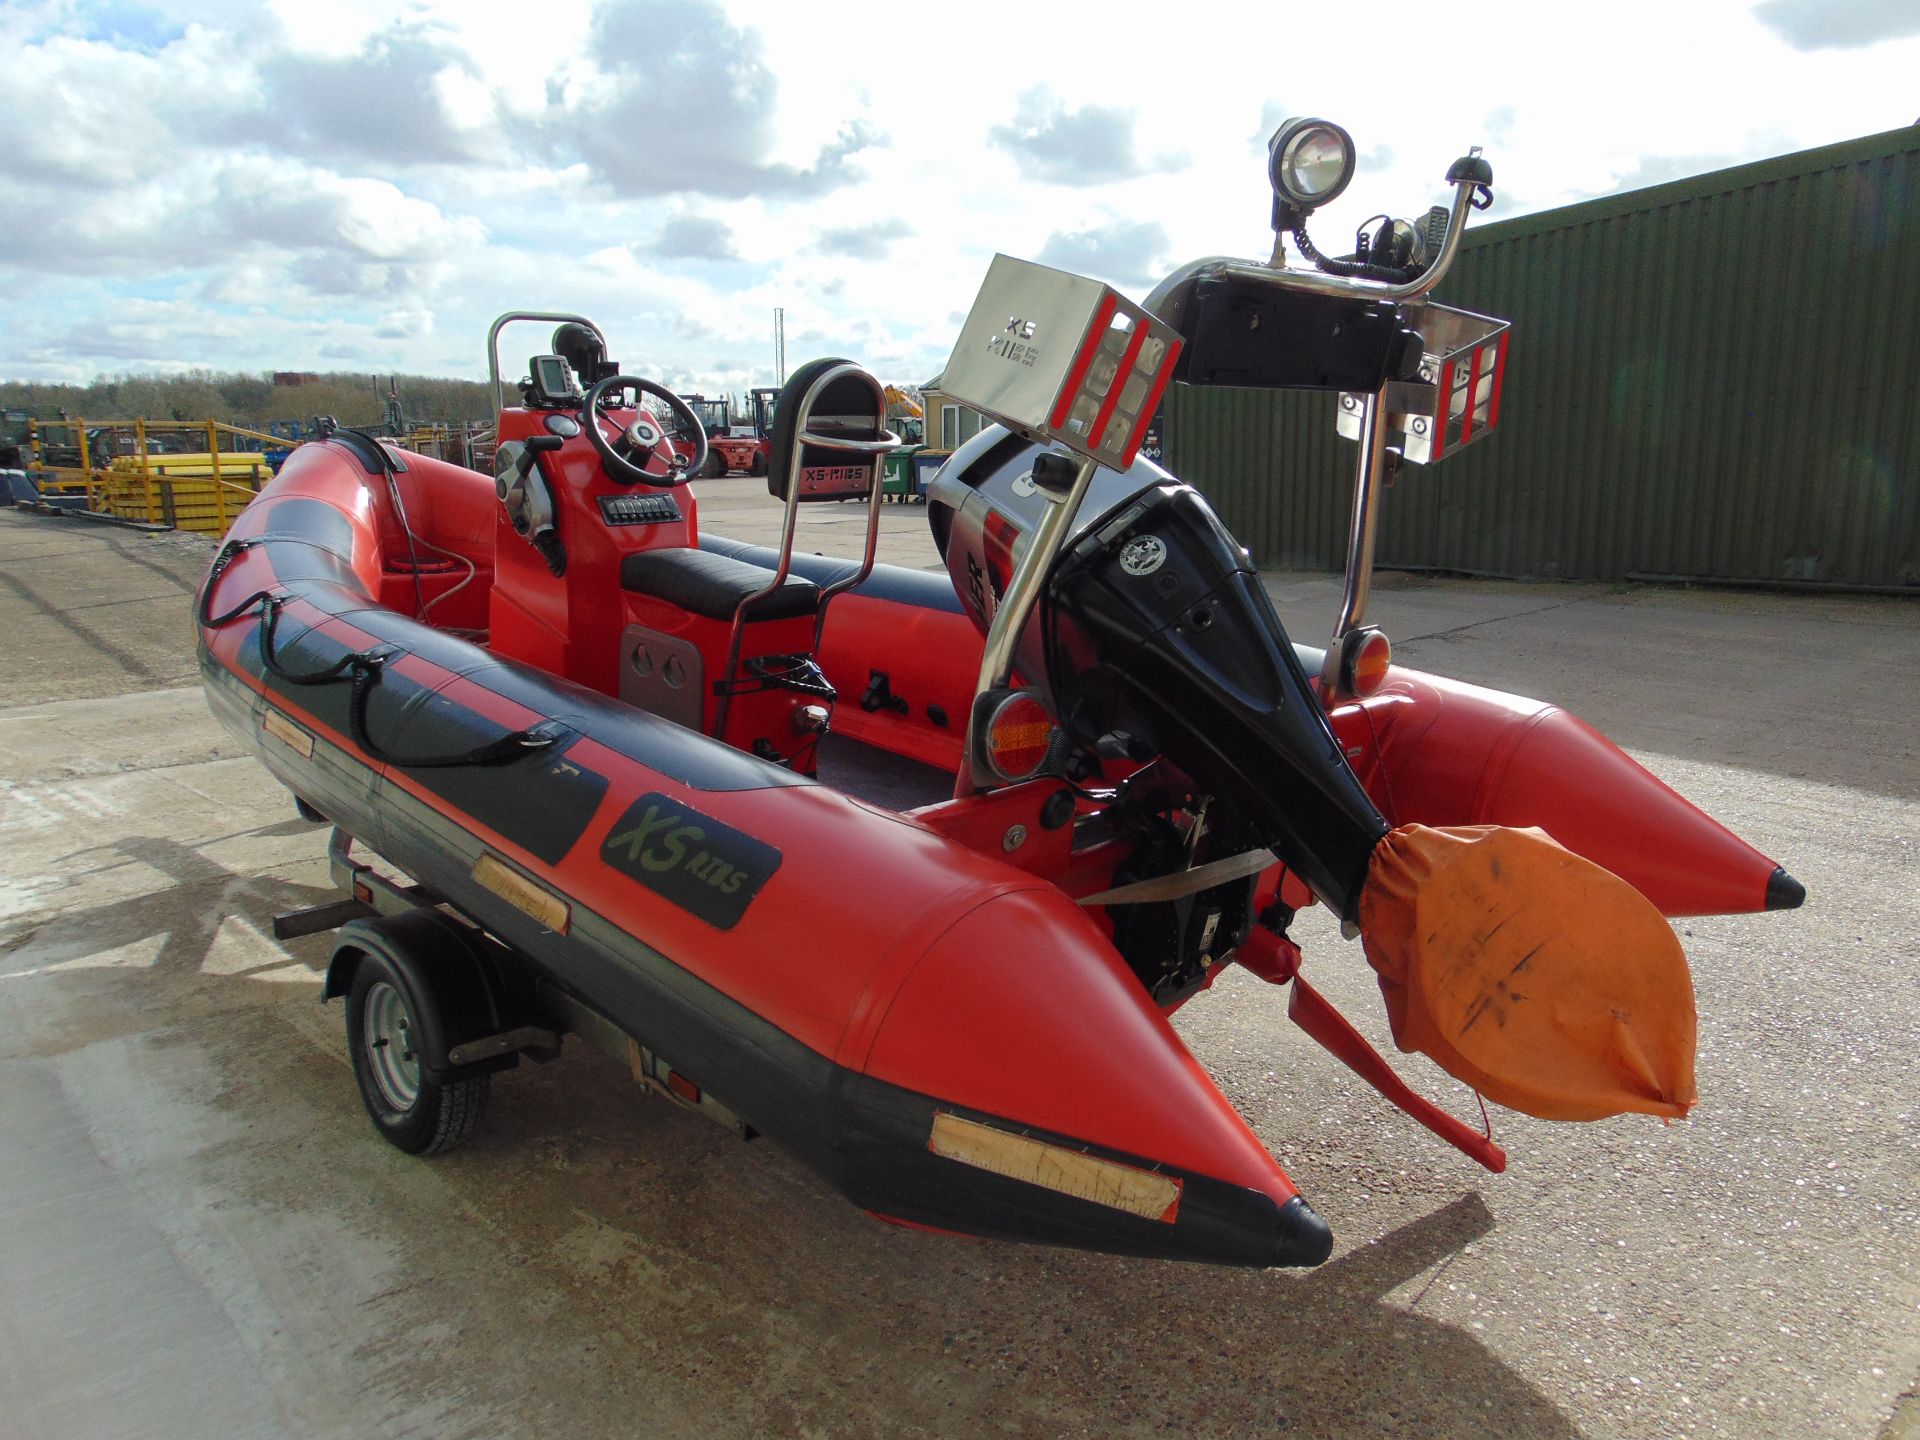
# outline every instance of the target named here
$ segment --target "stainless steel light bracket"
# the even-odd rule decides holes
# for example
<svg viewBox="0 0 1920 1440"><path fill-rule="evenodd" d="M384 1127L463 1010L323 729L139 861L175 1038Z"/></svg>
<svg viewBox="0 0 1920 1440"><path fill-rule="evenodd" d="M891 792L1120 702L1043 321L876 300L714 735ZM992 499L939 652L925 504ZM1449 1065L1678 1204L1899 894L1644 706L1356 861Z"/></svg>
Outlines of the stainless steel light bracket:
<svg viewBox="0 0 1920 1440"><path fill-rule="evenodd" d="M1046 491L1050 504L1020 560L989 626L975 692L976 698L1008 683L1015 645L1098 467L1125 470L1133 462L1174 368L1182 342L1170 326L1100 282L1001 254L995 256L942 376L941 388L1035 444L1064 447L1078 459L1070 484ZM1003 783L982 755L976 717L970 718L964 760L956 780L956 795L965 796Z"/></svg>

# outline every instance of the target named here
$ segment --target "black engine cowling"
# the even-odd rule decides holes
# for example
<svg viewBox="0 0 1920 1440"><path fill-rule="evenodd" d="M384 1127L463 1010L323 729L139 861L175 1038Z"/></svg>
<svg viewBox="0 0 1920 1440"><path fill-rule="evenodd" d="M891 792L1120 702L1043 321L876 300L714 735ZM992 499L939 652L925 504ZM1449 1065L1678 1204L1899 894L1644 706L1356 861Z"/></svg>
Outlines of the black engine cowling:
<svg viewBox="0 0 1920 1440"><path fill-rule="evenodd" d="M1244 825L1251 843L1267 845L1343 916L1353 919L1371 850L1388 827L1344 759L1252 563L1200 494L1143 458L1127 472L1099 471L1016 649L1016 666L1024 682L1039 691L1076 747L1164 756ZM944 466L929 492L930 522L963 605L984 631L1047 501L1030 480L1038 447L996 428L981 433Z"/></svg>

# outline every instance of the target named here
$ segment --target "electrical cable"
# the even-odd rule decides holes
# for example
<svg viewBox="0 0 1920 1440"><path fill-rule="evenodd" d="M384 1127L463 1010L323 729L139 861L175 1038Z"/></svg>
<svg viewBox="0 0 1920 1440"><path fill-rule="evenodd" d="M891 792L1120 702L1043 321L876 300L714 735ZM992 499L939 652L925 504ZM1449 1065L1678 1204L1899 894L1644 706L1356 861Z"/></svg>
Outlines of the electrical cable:
<svg viewBox="0 0 1920 1440"><path fill-rule="evenodd" d="M1399 284L1418 278L1426 266L1393 266L1364 262L1342 260L1326 256L1318 250L1308 235L1303 220L1296 224L1291 233L1303 256L1323 272L1343 277L1367 279Z"/></svg>
<svg viewBox="0 0 1920 1440"><path fill-rule="evenodd" d="M397 468L393 466L386 450L375 438L368 435L382 459L382 467L402 531L407 540L416 597L416 619L426 622L433 608L458 593L475 579L478 565L471 558L440 546L418 535L412 526L397 481ZM468 572L459 582L428 602L424 595L418 547L465 565Z"/></svg>

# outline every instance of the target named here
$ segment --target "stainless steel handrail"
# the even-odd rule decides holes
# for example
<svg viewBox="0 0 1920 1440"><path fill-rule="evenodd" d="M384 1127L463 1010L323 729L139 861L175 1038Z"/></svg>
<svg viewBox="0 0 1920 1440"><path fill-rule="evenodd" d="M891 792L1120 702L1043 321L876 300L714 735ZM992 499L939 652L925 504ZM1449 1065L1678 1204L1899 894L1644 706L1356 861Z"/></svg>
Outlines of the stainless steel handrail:
<svg viewBox="0 0 1920 1440"><path fill-rule="evenodd" d="M497 337L507 324L523 321L545 321L581 324L599 337L603 350L607 344L605 335L594 322L581 315L560 312L513 311L505 313L496 319L489 328L488 339L489 379L492 391L493 405L496 417L504 407L504 395L500 372L497 345Z"/></svg>
<svg viewBox="0 0 1920 1440"><path fill-rule="evenodd" d="M803 431L797 438L797 442L863 453L889 453L904 443L894 432L882 430L882 438L870 441L855 441ZM859 370L859 366L849 366L850 369Z"/></svg>
<svg viewBox="0 0 1920 1440"><path fill-rule="evenodd" d="M884 456L904 443L884 426L886 399L881 383L862 367L849 361L826 371L810 385L797 406L796 432L789 452L788 483L779 560L772 580L764 588L740 600L733 616L727 662L721 678L727 686L735 679L747 620L752 607L778 591L789 576L801 489L801 460L807 444L874 456L867 491L868 517L865 550L859 570L823 588L816 613L813 649L818 654L828 601L868 579L875 564ZM822 435L807 428L813 418L813 402L830 384L849 376L857 376L873 388L883 428L875 439L863 441ZM730 688L721 689L713 733L723 739L731 701Z"/></svg>
<svg viewBox="0 0 1920 1440"><path fill-rule="evenodd" d="M1340 692L1342 640L1362 623L1369 599L1378 521L1378 505L1387 452L1389 413L1380 393L1365 395L1362 405L1360 444L1350 522L1348 553L1341 608L1323 664L1322 693L1330 703Z"/></svg>
<svg viewBox="0 0 1920 1440"><path fill-rule="evenodd" d="M1005 684L1010 679L1018 641L1052 566L1101 464L1092 456L1076 455L1077 471L1065 497L1059 499L1042 490L1050 504L1032 534L1028 550L1019 561L990 622L967 723L963 759L956 776L955 798L965 798L998 782L980 759L975 729L979 697Z"/></svg>
<svg viewBox="0 0 1920 1440"><path fill-rule="evenodd" d="M1476 182L1463 179L1456 184L1447 233L1438 256L1418 278L1397 284L1335 275L1268 262L1220 256L1208 257L1187 263L1160 282L1143 302L1145 307L1177 327L1178 317L1166 314L1160 307L1190 281L1205 278L1237 279L1282 289L1398 303L1423 297L1438 285L1454 262L1462 240ZM1283 242L1276 240L1275 260L1281 259Z"/></svg>

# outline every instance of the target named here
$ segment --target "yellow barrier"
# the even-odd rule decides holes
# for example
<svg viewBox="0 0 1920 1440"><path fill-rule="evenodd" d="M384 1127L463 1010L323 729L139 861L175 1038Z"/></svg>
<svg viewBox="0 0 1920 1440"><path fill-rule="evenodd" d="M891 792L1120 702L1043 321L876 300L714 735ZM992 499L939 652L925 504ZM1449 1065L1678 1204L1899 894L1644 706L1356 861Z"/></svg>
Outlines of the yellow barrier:
<svg viewBox="0 0 1920 1440"><path fill-rule="evenodd" d="M272 473L263 465L246 473L252 484L213 476L210 465L187 471L158 466L143 474L136 462L125 466L115 461L94 493L94 507L124 518L132 518L199 533L222 535Z"/></svg>
<svg viewBox="0 0 1920 1440"><path fill-rule="evenodd" d="M272 474L264 455L241 452L216 454L209 452L153 455L146 457L146 466L153 474L176 477L207 478L216 474L216 460L219 474L238 480ZM109 464L109 470L116 473L139 473L142 467L140 456L116 456Z"/></svg>
<svg viewBox="0 0 1920 1440"><path fill-rule="evenodd" d="M29 422L29 441L41 490L59 493L85 492L88 510L220 536L272 475L263 454L220 446L247 440L276 448L288 447L288 440L216 421L171 422L147 420L90 422L75 420ZM72 433L78 466L46 464L44 432L61 430ZM150 435L173 433L204 437L206 449L187 453L155 453L149 444ZM135 454L114 456L104 464L91 450L114 447L130 438Z"/></svg>

